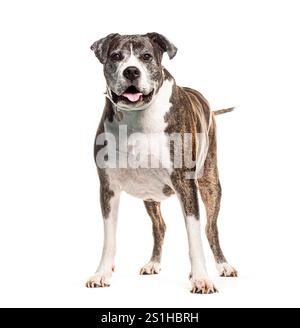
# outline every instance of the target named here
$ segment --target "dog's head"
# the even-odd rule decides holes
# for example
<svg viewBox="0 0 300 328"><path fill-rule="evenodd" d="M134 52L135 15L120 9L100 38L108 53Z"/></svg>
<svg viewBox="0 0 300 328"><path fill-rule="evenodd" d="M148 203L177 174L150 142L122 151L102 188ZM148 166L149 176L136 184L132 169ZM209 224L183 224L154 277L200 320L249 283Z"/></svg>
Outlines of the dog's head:
<svg viewBox="0 0 300 328"><path fill-rule="evenodd" d="M108 96L115 103L119 109L126 110L141 110L147 108L153 100L163 81L163 68L161 64L163 53L166 52L171 60L176 55L177 49L167 38L160 34L156 33L149 33L144 35L127 35L111 34L93 43L91 47L99 61L104 65L104 74L106 79Z"/></svg>

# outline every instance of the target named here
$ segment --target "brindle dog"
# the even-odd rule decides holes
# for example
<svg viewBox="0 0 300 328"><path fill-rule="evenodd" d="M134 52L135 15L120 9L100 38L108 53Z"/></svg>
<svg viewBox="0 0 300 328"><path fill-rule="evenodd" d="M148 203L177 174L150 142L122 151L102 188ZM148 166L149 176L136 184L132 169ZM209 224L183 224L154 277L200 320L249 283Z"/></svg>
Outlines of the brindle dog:
<svg viewBox="0 0 300 328"><path fill-rule="evenodd" d="M111 34L95 42L91 47L99 61L104 65L104 73L107 85L107 98L102 118L97 132L95 144L95 155L100 181L101 207L104 220L104 246L101 260L95 275L88 280L86 287L107 287L114 268L114 258L116 250L116 230L120 193L124 191L143 200L153 225L154 246L151 260L140 270L140 274L154 274L159 272L163 242L166 228L160 209L160 202L172 195L176 195L181 205L187 229L191 267L190 279L193 293L213 293L217 290L207 275L201 240L198 189L205 205L207 217L206 234L215 259L219 275L227 277L236 277L237 272L227 261L220 247L217 225L221 196L221 187L218 174L216 140L216 125L214 116L232 110L232 108L215 112L211 111L208 102L198 91L177 86L173 77L162 65L162 55L166 52L171 60L176 55L177 49L166 37L157 33L150 33L143 35L127 35ZM127 166L120 162L125 148L127 162L138 153L145 162L150 158L158 160L158 166L145 167L139 164ZM159 145L161 157L157 158L157 152L149 146L150 136L155 136L156 146ZM193 165L174 165L187 157L187 153L191 156ZM190 136L190 145L187 152L182 148L178 151L178 145L185 145L185 136ZM116 147L113 154L106 149L111 143ZM121 129L125 127L126 138L121 136ZM109 136L114 136L118 142L116 146ZM117 161L107 165L110 156ZM134 136L135 143L128 140Z"/></svg>

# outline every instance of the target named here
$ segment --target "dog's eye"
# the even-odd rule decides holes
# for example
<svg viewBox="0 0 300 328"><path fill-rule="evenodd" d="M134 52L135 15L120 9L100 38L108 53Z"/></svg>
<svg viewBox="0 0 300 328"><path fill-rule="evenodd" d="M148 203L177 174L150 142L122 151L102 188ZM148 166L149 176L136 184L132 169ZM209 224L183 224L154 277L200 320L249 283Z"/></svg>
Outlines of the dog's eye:
<svg viewBox="0 0 300 328"><path fill-rule="evenodd" d="M144 61L150 61L152 59L152 55L148 53L145 53L145 55L144 53L142 57Z"/></svg>
<svg viewBox="0 0 300 328"><path fill-rule="evenodd" d="M119 61L123 58L122 57L120 53L114 53L111 55L111 59L114 61Z"/></svg>

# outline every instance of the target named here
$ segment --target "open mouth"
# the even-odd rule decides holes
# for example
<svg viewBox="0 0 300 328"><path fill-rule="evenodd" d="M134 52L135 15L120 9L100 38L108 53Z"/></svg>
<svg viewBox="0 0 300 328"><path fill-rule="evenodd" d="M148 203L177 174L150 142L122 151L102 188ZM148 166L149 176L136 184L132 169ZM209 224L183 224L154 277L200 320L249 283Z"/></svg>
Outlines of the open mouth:
<svg viewBox="0 0 300 328"><path fill-rule="evenodd" d="M120 101L124 102L128 104L133 103L145 102L146 103L150 101L152 97L154 90L153 90L147 95L145 95L141 92L134 86L131 86L127 88L120 96L116 94L111 90L112 96L114 102L117 103Z"/></svg>

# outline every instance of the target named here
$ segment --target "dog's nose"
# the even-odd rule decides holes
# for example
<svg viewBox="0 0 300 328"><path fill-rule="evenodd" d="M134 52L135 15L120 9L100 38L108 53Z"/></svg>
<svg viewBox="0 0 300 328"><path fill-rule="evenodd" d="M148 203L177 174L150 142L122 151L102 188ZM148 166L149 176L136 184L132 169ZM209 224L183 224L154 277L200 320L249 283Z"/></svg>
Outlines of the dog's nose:
<svg viewBox="0 0 300 328"><path fill-rule="evenodd" d="M127 79L131 81L133 81L140 77L140 71L137 67L133 66L130 66L126 68L123 72L124 77Z"/></svg>

